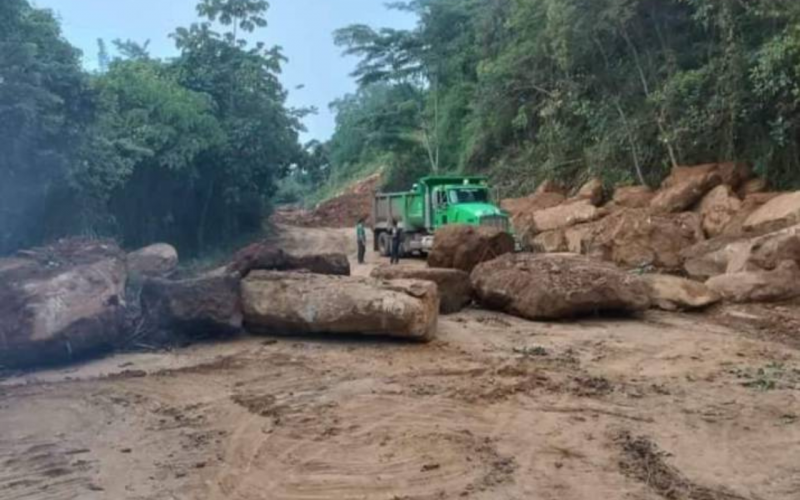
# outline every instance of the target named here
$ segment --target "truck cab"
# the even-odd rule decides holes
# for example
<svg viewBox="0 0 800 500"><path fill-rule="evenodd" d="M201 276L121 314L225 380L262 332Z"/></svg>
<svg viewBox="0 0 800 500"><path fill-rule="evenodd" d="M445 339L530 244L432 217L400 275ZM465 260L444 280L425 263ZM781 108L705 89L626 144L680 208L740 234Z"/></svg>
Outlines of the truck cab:
<svg viewBox="0 0 800 500"><path fill-rule="evenodd" d="M403 253L415 252L426 253L433 247L433 236L436 230L446 225L457 224L494 227L512 233L509 215L492 202L488 181L485 177L467 176L432 176L421 179L409 192L377 194L375 198L373 214L375 241L375 249L384 255L388 254L389 244L388 234L395 220L403 231Z"/></svg>
<svg viewBox="0 0 800 500"><path fill-rule="evenodd" d="M507 214L492 203L489 189L485 182L474 183L466 179L463 184L455 184L435 185L431 190L433 220L431 226L433 230L449 224L484 225L496 227L506 231L510 230L509 218Z"/></svg>

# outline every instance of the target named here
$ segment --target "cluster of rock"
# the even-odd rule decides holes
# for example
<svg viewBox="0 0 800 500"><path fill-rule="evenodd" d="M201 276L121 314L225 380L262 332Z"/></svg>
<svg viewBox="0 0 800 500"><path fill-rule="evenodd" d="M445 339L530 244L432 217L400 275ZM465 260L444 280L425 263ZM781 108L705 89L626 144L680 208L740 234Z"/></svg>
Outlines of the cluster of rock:
<svg viewBox="0 0 800 500"><path fill-rule="evenodd" d="M435 337L440 306L438 287L430 281L410 279L396 280L351 277L347 257L340 254L297 256L262 245L254 245L237 254L228 267L191 279L170 279L178 264L177 251L167 245L157 245L126 255L114 242L70 239L48 247L20 253L17 257L0 260L0 367L19 367L61 363L117 348L141 331L168 331L171 336L198 338L227 336L243 331L302 334L337 333L392 336L427 342ZM140 314L132 322L131 310ZM137 282L134 294L129 282Z"/></svg>
<svg viewBox="0 0 800 500"><path fill-rule="evenodd" d="M255 244L236 254L227 266L192 279L173 279L179 256L170 245L155 245L126 255L113 241L71 239L0 260L0 368L61 362L115 348L143 327L199 338L232 334L245 330L270 333L380 335L425 341L435 338L439 314L456 313L472 303L532 320L557 320L604 313L634 313L654 307L669 310L704 308L717 302L782 301L800 296L800 193L772 193L741 164L720 164L676 168L657 192L645 187L620 187L606 204L602 183L593 180L570 197L554 183L545 183L532 197L503 202L511 213L518 233L534 251L516 254L514 237L495 228L453 225L439 230L426 268L395 266L376 268L370 278L352 277L345 254L292 255L265 244Z"/></svg>
<svg viewBox="0 0 800 500"><path fill-rule="evenodd" d="M751 170L744 164L725 163L675 168L657 192L643 186L618 188L607 198L599 181L592 180L572 196L552 182L545 183L530 197L503 201L503 207L511 213L516 230L533 252L544 254L572 253L615 264L624 269L637 269L688 277L695 281L688 282L669 276L646 276L653 290L662 292L655 302L666 308L681 307L702 307L721 299L738 302L782 300L800 296L800 192L788 193L768 192L765 181L753 177ZM668 289L674 297L678 289L685 299L679 305L663 296Z"/></svg>

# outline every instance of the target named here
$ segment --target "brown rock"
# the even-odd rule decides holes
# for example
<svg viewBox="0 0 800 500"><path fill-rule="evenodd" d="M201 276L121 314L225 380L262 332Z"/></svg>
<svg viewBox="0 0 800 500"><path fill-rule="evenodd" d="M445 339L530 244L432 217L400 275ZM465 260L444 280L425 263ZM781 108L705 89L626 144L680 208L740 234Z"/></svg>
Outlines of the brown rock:
<svg viewBox="0 0 800 500"><path fill-rule="evenodd" d="M722 178L717 172L705 173L701 171L678 175L674 173L652 200L649 208L656 214L665 214L682 212L692 207L705 196L708 192L722 183Z"/></svg>
<svg viewBox="0 0 800 500"><path fill-rule="evenodd" d="M780 195L780 193L755 193L747 196L743 201L740 209L724 229L723 234L729 236L740 236L745 235L744 225L747 219L756 211L765 204Z"/></svg>
<svg viewBox="0 0 800 500"><path fill-rule="evenodd" d="M254 271L242 283L242 295L246 327L251 331L275 334L356 334L389 336L424 341L431 341L436 335L439 310L439 299L436 284L426 281L382 281L377 279L294 273Z"/></svg>
<svg viewBox="0 0 800 500"><path fill-rule="evenodd" d="M550 208L562 204L566 199L565 195L558 193L542 193L522 198L508 199L501 201L501 208L514 215L519 215L528 212Z"/></svg>
<svg viewBox="0 0 800 500"><path fill-rule="evenodd" d="M744 271L765 270L775 270L782 261L792 261L800 263L800 224L786 229L748 240L738 251L731 252L732 255L727 268L727 273L735 273Z"/></svg>
<svg viewBox="0 0 800 500"><path fill-rule="evenodd" d="M685 250L682 255L684 259L684 268L689 275L698 279L707 279L713 276L750 271L773 270L782 262L788 260L800 262L800 225L756 236L745 237L725 236L713 239Z"/></svg>
<svg viewBox="0 0 800 500"><path fill-rule="evenodd" d="M604 200L604 185L600 179L594 178L582 186L573 198L575 200L586 200L593 205L598 207L602 205Z"/></svg>
<svg viewBox="0 0 800 500"><path fill-rule="evenodd" d="M602 208L598 208L586 200L582 200L560 205L549 209L533 212L529 232L538 233L560 229L564 229L578 224L595 221L605 216L608 212Z"/></svg>
<svg viewBox="0 0 800 500"><path fill-rule="evenodd" d="M504 256L493 261L482 264L473 271L472 279L479 301L488 308L502 311L531 320L547 320L571 318L607 311L622 312L632 312L646 310L650 305L649 290L645 282L637 277L622 271L611 264L596 261L582 256L567 254L536 255L532 254L516 254Z"/></svg>
<svg viewBox="0 0 800 500"><path fill-rule="evenodd" d="M349 276L351 272L349 261L346 255L337 253L321 254L295 255L289 254L267 243L256 243L245 248L236 254L227 268L227 272L236 273L245 278L252 270L268 270L283 271L304 270L317 274L324 274L344 276Z"/></svg>
<svg viewBox="0 0 800 500"><path fill-rule="evenodd" d="M537 235L529 243L531 250L535 253L560 253L569 251L568 244L564 229L558 229L546 232Z"/></svg>
<svg viewBox="0 0 800 500"><path fill-rule="evenodd" d="M729 274L750 271L773 270L785 260L800 262L800 225L785 229L757 236L743 237L734 237L730 236L720 237L687 249L682 255L685 261L684 266L687 273L694 278L705 279L722 274Z"/></svg>
<svg viewBox="0 0 800 500"><path fill-rule="evenodd" d="M711 277L726 273L730 261L735 253L739 252L746 244L740 237L723 236L684 249L680 254L684 262L683 266L687 274L694 279L707 279Z"/></svg>
<svg viewBox="0 0 800 500"><path fill-rule="evenodd" d="M512 223L519 233L525 233L531 225L531 220L532 216L536 211L543 210L557 206L565 202L567 197L560 193L544 192L524 198L512 199L505 199L500 206L510 214Z"/></svg>
<svg viewBox="0 0 800 500"><path fill-rule="evenodd" d="M130 275L146 277L164 277L169 275L175 271L179 262L178 252L173 246L161 243L149 246L128 254L127 259L127 268Z"/></svg>
<svg viewBox="0 0 800 500"><path fill-rule="evenodd" d="M613 202L616 207L625 208L645 208L649 207L652 200L656 195L648 186L631 186L629 187L621 187L616 189L613 198Z"/></svg>
<svg viewBox="0 0 800 500"><path fill-rule="evenodd" d="M707 236L712 238L722 234L731 223L742 208L742 201L737 198L729 186L725 185L721 185L714 189L707 195L702 200L699 207L699 212L702 218L703 228Z"/></svg>
<svg viewBox="0 0 800 500"><path fill-rule="evenodd" d="M747 231L755 231L765 229L775 230L800 223L800 191L781 195L769 201L754 212L744 223L744 229Z"/></svg>
<svg viewBox="0 0 800 500"><path fill-rule="evenodd" d="M499 257L504 254L515 252L515 241L511 235L499 229L490 227L458 225L449 225L438 230L435 234L434 245L428 257L428 267L458 269L470 273L479 263Z"/></svg>
<svg viewBox="0 0 800 500"><path fill-rule="evenodd" d="M24 367L65 362L110 349L118 342L123 331L126 276L125 255L116 244L110 241L94 241L79 239L68 239L50 246L22 252L20 258L0 259L0 365L11 367Z"/></svg>
<svg viewBox="0 0 800 500"><path fill-rule="evenodd" d="M566 197L566 189L559 183L555 181L551 180L545 180L544 182L540 183L535 192L535 195L543 194L548 193L555 193L560 194Z"/></svg>
<svg viewBox="0 0 800 500"><path fill-rule="evenodd" d="M235 275L226 275L178 281L155 279L147 280L142 289L141 298L144 315L156 326L177 331L194 336L223 335L239 332L242 327L242 317L239 284L239 277Z"/></svg>
<svg viewBox="0 0 800 500"><path fill-rule="evenodd" d="M371 276L376 279L388 281L401 280L416 280L434 282L437 286L440 298L440 313L445 314L453 314L459 312L471 304L473 300L473 291L469 274L461 270L451 269L417 268L401 266L382 266L373 270Z"/></svg>
<svg viewBox="0 0 800 500"><path fill-rule="evenodd" d="M768 187L767 181L761 178L754 178L744 183L739 189L738 193L741 198L745 198L750 195L753 194L763 193L767 191Z"/></svg>
<svg viewBox="0 0 800 500"><path fill-rule="evenodd" d="M720 178L720 183L730 186L735 190L752 177L752 171L747 164L741 163L728 162L726 163L716 163L693 166L680 166L673 168L670 175L662 184L662 188L670 188L686 182L689 178L715 175Z"/></svg>
<svg viewBox="0 0 800 500"><path fill-rule="evenodd" d="M774 302L792 299L800 296L800 268L795 261L784 261L773 271L755 271L721 275L710 279L706 284L712 290L728 301L739 303L758 302Z"/></svg>
<svg viewBox="0 0 800 500"><path fill-rule="evenodd" d="M577 226L566 231L566 237L570 252L579 253L603 260L610 260L623 267L630 268L650 266L669 271L676 271L682 269L681 251L696 244L704 239L699 216L693 213L688 213L669 215L652 215L643 210L625 209L613 213L604 219L593 223Z"/></svg>
<svg viewBox="0 0 800 500"><path fill-rule="evenodd" d="M670 275L656 274L650 274L642 277L650 287L653 306L668 311L703 309L718 302L722 299L702 283Z"/></svg>

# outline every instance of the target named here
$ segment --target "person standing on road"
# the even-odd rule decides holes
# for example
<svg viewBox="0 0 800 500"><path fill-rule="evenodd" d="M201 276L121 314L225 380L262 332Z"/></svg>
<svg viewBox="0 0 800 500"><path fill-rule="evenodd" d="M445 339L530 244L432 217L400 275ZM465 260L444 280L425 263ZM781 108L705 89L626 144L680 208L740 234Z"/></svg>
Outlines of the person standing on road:
<svg viewBox="0 0 800 500"><path fill-rule="evenodd" d="M392 224L392 227L390 232L391 238L391 264L399 264L400 260L400 254L402 241L403 237L402 230L399 226L397 220L395 219Z"/></svg>
<svg viewBox="0 0 800 500"><path fill-rule="evenodd" d="M366 231L364 223L364 218L360 218L358 222L356 227L356 231L358 250L358 263L363 265L365 262L366 245L367 243Z"/></svg>

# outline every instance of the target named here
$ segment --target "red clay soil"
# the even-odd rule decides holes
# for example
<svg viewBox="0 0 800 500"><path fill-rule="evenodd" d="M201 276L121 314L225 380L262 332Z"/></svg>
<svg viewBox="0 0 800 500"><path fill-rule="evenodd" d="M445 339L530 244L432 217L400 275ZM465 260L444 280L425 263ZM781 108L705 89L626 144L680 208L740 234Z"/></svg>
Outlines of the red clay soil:
<svg viewBox="0 0 800 500"><path fill-rule="evenodd" d="M354 226L362 218L371 219L372 206L374 193L380 189L381 173L376 173L352 185L335 197L321 203L312 211L294 208L278 209L272 217L272 223L280 225L289 225L297 227L324 227L341 228Z"/></svg>

